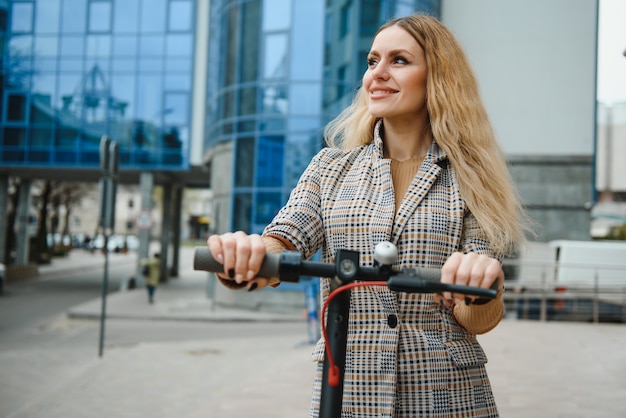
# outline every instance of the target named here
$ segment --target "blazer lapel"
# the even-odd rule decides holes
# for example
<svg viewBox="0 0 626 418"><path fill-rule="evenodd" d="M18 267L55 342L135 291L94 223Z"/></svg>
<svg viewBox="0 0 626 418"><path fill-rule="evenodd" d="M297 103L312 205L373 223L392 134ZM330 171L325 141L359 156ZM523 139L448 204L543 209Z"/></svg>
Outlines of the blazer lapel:
<svg viewBox="0 0 626 418"><path fill-rule="evenodd" d="M417 173L411 183L396 215L392 233L392 243L397 241L407 222L413 213L433 186L444 167L448 166L447 155L439 148L434 140L427 154Z"/></svg>

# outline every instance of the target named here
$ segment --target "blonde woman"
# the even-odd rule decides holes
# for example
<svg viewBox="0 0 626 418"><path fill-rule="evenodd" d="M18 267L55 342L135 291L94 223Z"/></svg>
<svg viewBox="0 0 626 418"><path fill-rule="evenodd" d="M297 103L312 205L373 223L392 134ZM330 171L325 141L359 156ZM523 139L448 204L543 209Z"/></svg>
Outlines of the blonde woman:
<svg viewBox="0 0 626 418"><path fill-rule="evenodd" d="M352 290L342 417L492 417L499 416L485 369L486 357L475 336L493 329L503 317L502 288L504 277L500 259L524 240L524 215L509 178L505 162L493 133L468 61L451 32L433 17L414 15L388 21L375 35L368 57L368 66L354 103L326 128L327 147L315 156L285 205L261 236L237 232L208 238L210 253L224 264L223 282L230 287L254 288L279 285L279 279L255 277L265 253L291 249L300 251L306 259L322 249L322 261L332 262L338 249L359 250L362 264L372 266L375 244L389 240L399 248L395 269L422 267L442 268L442 282L488 288L497 281L499 297L481 305L459 293L438 295L394 293L383 287L365 287ZM324 346L321 340L314 349L313 358L318 364L310 416L318 416ZM329 295L329 280L322 279L321 298Z"/></svg>

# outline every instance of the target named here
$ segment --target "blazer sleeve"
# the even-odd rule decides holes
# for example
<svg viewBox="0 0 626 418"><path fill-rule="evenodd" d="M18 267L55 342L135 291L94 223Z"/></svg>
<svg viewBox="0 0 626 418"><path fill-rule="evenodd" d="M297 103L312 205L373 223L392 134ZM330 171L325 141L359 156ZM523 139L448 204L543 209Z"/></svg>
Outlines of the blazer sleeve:
<svg viewBox="0 0 626 418"><path fill-rule="evenodd" d="M502 289L500 289L496 298L493 300L481 305L471 305L459 304L454 306L453 313L458 323L470 333L475 334L482 334L491 330L496 327L503 317L504 313L504 306L502 294ZM502 255L496 253L490 248L489 243L473 214L468 211L465 216L460 250L464 253L475 252L481 254L487 255L500 261L502 260Z"/></svg>

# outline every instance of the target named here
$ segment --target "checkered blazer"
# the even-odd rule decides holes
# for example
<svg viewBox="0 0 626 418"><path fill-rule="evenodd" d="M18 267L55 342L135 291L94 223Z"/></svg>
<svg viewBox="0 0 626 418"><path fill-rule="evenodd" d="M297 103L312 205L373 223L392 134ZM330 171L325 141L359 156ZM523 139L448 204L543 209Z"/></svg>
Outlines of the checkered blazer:
<svg viewBox="0 0 626 418"><path fill-rule="evenodd" d="M434 141L396 214L389 159L383 159L383 146L378 124L372 144L347 151L325 148L315 156L292 193L288 202L263 233L291 242L307 259L322 248L322 261L333 262L337 249L359 250L362 265L373 266L373 249L383 239L397 245L399 256L393 268L399 269L419 267L440 268L452 253L473 251L494 256L463 199L456 182L454 169L448 164L447 157ZM451 309L441 307L431 294L411 294L390 292L386 287L366 287L353 290L351 298L342 417L494 417L498 414L484 365L487 359L475 336L467 332L456 322ZM311 357L319 363L315 380L311 416L318 416L324 342L320 340ZM329 295L329 279L323 279L321 285L322 301ZM391 315L398 319L395 327L389 319Z"/></svg>

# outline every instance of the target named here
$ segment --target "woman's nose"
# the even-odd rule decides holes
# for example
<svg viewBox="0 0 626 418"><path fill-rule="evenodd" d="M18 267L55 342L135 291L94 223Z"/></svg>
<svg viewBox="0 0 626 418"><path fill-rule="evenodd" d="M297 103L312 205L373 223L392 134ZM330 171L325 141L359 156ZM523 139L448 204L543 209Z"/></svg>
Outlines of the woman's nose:
<svg viewBox="0 0 626 418"><path fill-rule="evenodd" d="M389 77L388 69L386 64L380 61L372 71L373 78L382 79L387 80Z"/></svg>

